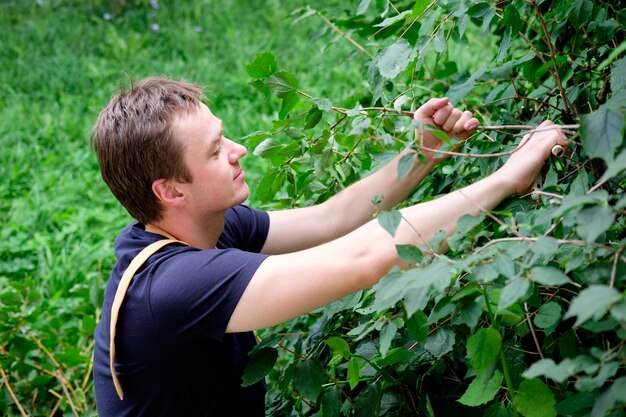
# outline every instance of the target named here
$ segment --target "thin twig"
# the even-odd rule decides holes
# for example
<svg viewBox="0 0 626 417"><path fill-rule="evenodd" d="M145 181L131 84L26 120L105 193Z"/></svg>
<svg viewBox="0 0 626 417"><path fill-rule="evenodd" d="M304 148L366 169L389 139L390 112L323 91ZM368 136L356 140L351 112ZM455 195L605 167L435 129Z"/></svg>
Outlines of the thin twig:
<svg viewBox="0 0 626 417"><path fill-rule="evenodd" d="M44 352L57 368L57 372L52 373L58 380L62 387L65 394L66 394L68 403L76 415L78 417L78 413L75 409L70 393L70 390L72 395L76 395L74 390L72 386L63 375L63 368L53 355L43 344L36 336L31 333L29 335L35 342L39 347Z"/></svg>
<svg viewBox="0 0 626 417"><path fill-rule="evenodd" d="M438 0L434 0L429 4L428 4L424 10L417 17L413 19L411 23L403 32L399 37L398 39L402 39L404 36L411 28L422 16L428 10L437 3Z"/></svg>
<svg viewBox="0 0 626 417"><path fill-rule="evenodd" d="M3 369L1 365L0 366L0 374L2 377L6 386L10 396L22 415L22 416L27 417L28 417L28 415L20 403L15 394L9 382L9 380Z"/></svg>
<svg viewBox="0 0 626 417"><path fill-rule="evenodd" d="M342 31L328 19L323 15L319 12L315 13L330 27L334 30L340 35L346 39L356 47L362 52L367 55L371 60L375 57L362 46L355 41L348 35Z"/></svg>
<svg viewBox="0 0 626 417"><path fill-rule="evenodd" d="M55 405L52 409L48 417L53 417L58 409L63 399L63 397L62 397L58 399Z"/></svg>
<svg viewBox="0 0 626 417"><path fill-rule="evenodd" d="M536 129L535 131L538 132L557 129L558 128L568 130L575 130L579 129L580 124L574 124L558 125L554 124L556 125L549 126L539 129L537 129L537 126L523 125L519 125L481 126L478 127L478 130L531 130Z"/></svg>
<svg viewBox="0 0 626 417"><path fill-rule="evenodd" d="M536 12L545 36L545 42L549 48L551 57L554 67L554 71L553 76L558 86L561 93L562 98L565 104L572 115L576 116L577 112L568 99L566 91L562 84L558 70L558 66L556 60L556 55L554 47L550 41L550 34L548 30L542 15L535 1L531 0L531 2Z"/></svg>
<svg viewBox="0 0 626 417"><path fill-rule="evenodd" d="M428 240L424 239L421 234L408 219L401 214L401 217L417 235L420 240L422 240L429 250L431 254L435 257L439 258L441 255L437 253Z"/></svg>
<svg viewBox="0 0 626 417"><path fill-rule="evenodd" d="M73 412L76 417L79 417L79 414L71 398L71 396L65 383L63 382L64 378L61 373L61 372L58 368L56 373L58 379L61 383L61 386L65 395L65 397L69 404Z"/></svg>
<svg viewBox="0 0 626 417"><path fill-rule="evenodd" d="M557 198L562 200L564 197L561 195L554 193L546 192L542 190L536 189L532 191L531 194L543 195L549 197Z"/></svg>
<svg viewBox="0 0 626 417"><path fill-rule="evenodd" d="M494 221L501 226L504 227L516 236L521 237L521 235L514 229L505 223L486 209L470 198L460 189L457 191L464 197L473 205L481 211L483 212Z"/></svg>
<svg viewBox="0 0 626 417"><path fill-rule="evenodd" d="M476 255L489 247L493 245L498 243L519 241L530 242L535 242L540 238L534 237L510 237L506 238L501 238L492 240L480 248L475 251ZM605 245L596 243L592 243L586 242L582 240L568 239L555 239L557 244L568 244L581 247L590 246L597 248L606 250L610 252L615 249ZM626 264L626 258L621 253L622 250L617 252L621 261Z"/></svg>
<svg viewBox="0 0 626 417"><path fill-rule="evenodd" d="M612 287L614 286L616 274L618 260L620 255L626 248L621 249L615 253L614 258L609 286Z"/></svg>
<svg viewBox="0 0 626 417"><path fill-rule="evenodd" d="M526 312L527 319L528 325L532 335L534 341L538 352L542 360L543 358L544 360L544 356L537 338L532 321L529 316L528 307L527 303L524 303L524 308Z"/></svg>

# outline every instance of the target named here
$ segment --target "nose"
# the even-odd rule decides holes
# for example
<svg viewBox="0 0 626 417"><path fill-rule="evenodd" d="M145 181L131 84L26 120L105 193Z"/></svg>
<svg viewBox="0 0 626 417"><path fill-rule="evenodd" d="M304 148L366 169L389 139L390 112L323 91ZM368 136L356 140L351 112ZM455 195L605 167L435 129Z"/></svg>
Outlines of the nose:
<svg viewBox="0 0 626 417"><path fill-rule="evenodd" d="M247 149L246 147L231 140L225 138L229 145L229 152L228 154L230 163L233 164L237 163L238 160L247 154Z"/></svg>

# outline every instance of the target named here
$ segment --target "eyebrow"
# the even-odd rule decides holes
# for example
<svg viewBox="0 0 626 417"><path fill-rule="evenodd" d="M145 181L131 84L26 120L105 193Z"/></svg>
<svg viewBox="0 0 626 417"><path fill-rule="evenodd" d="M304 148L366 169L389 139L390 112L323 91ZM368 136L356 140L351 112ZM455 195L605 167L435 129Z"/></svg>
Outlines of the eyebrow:
<svg viewBox="0 0 626 417"><path fill-rule="evenodd" d="M211 149L213 149L219 146L219 141L220 139L223 135L223 124L220 120L220 128L218 134L215 136L213 138L211 142Z"/></svg>

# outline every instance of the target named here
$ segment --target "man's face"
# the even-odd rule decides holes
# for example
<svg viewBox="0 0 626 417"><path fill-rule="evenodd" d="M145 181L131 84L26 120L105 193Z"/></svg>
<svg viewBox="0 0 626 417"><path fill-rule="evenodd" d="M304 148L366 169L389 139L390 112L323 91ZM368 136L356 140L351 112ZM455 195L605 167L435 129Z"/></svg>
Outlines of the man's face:
<svg viewBox="0 0 626 417"><path fill-rule="evenodd" d="M174 129L183 144L184 161L190 172L192 179L191 183L177 183L178 187L185 193L189 211L195 216L210 216L242 203L246 200L249 194L249 189L245 181L245 173L239 164L239 159L247 153L246 148L224 137L222 121L213 115L206 105L201 104L196 110L177 119L174 124Z"/></svg>

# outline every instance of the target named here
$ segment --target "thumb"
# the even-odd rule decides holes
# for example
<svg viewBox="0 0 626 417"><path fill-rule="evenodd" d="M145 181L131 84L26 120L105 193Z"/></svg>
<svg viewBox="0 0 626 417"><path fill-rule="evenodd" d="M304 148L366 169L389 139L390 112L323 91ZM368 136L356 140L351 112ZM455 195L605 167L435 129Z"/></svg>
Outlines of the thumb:
<svg viewBox="0 0 626 417"><path fill-rule="evenodd" d="M426 102L426 103L419 107L415 113L414 118L425 117L431 118L435 114L438 109L445 107L449 103L449 99L446 97L441 98L432 98Z"/></svg>

